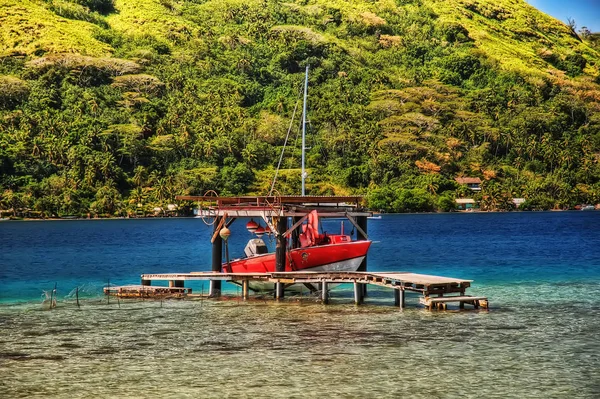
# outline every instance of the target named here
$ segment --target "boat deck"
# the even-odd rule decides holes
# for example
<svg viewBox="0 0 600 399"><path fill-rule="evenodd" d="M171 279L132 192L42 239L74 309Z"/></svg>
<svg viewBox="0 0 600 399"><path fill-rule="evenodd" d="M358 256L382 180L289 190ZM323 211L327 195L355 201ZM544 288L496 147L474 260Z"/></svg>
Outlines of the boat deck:
<svg viewBox="0 0 600 399"><path fill-rule="evenodd" d="M242 286L242 296L245 300L249 298L249 293L253 283L272 284L276 299L282 299L284 295L284 289L296 284L303 284L309 287L314 287L313 291L320 293L323 303L328 303L329 297L329 284L354 284L354 299L357 304L363 303L367 284L386 287L394 290L395 303L403 309L405 305L405 291L417 292L422 295L420 302L431 310L434 306L445 309L448 302L457 302L462 309L465 303L476 307L488 308L487 297L473 297L465 294L466 289L471 286L471 280L404 272L296 272L242 273L199 272L179 273L145 274L141 275L142 285L134 286L109 287L105 288L105 294L125 297L140 297L173 295L174 296L185 296L191 293L191 289L184 288L185 281L221 281L234 282ZM152 286L152 281L169 281L169 287L162 287ZM221 292L211 292L211 296L219 296Z"/></svg>

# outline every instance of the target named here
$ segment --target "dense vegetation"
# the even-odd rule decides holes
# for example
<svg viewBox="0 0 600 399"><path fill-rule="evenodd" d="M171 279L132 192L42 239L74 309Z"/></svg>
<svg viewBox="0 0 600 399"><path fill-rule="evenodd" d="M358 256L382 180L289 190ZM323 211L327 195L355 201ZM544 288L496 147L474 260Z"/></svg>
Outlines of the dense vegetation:
<svg viewBox="0 0 600 399"><path fill-rule="evenodd" d="M271 0L0 0L0 209L29 209L44 215L135 214L141 204L145 214L156 206L165 207L179 194L201 194L212 188L222 195L248 193L267 194L300 92L305 65L310 65L308 188L309 194L366 194L371 207L391 211L453 210L455 197L474 196L470 190L455 183L456 176L481 177L483 191L475 195L484 209L510 209L512 197L524 197L529 209L561 208L600 201L600 51L598 36L588 32L580 33L526 5L523 0L416 0L344 1L305 0L282 2ZM290 140L276 189L281 195L300 192L298 123L294 123Z"/></svg>

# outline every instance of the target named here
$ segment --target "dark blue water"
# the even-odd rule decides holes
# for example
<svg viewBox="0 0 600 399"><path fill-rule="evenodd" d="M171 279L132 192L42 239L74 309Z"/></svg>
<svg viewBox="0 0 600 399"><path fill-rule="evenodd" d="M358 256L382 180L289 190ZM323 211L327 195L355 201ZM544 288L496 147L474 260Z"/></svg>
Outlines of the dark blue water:
<svg viewBox="0 0 600 399"><path fill-rule="evenodd" d="M502 213L399 215L386 215L380 220L369 220L369 236L374 241L369 254L369 271L407 271L472 279L479 285L491 285L499 283L584 282L600 280L600 212L548 212L544 213ZM210 229L198 219L149 219L145 220L113 220L2 222L0 226L0 301L38 300L43 290L51 290L56 282L59 292L65 295L76 287L84 285L91 291L99 292L109 279L114 284L139 283L140 273L210 271ZM240 256L250 235L244 228L245 221L241 220L232 225L233 234L230 240L231 257ZM324 229L334 232L339 231L341 221L325 221ZM352 228L345 222L346 233ZM266 242L272 247L273 241Z"/></svg>
<svg viewBox="0 0 600 399"><path fill-rule="evenodd" d="M452 398L600 398L600 317L600 212L561 212L549 213L386 215L380 220L369 220L369 235L374 241L369 256L369 270L408 271L474 279L470 294L489 296L491 311L429 312L420 307L414 294L407 295L408 306L403 312L394 306L390 290L370 288L366 305L353 306L352 293L341 286L331 292L332 305L324 306L314 297L289 297L282 302L255 299L245 303L236 299L171 301L106 300L101 293L109 278L113 284L138 283L141 273L201 271L210 269L210 229L198 219L0 222L0 398L175 397L371 397ZM232 224L231 255L240 254L249 236L242 220ZM57 307L51 310L41 299L42 291L50 291L57 284ZM72 291L77 286L83 294L81 308L76 306ZM329 232L338 232L340 221L328 221L325 226Z"/></svg>

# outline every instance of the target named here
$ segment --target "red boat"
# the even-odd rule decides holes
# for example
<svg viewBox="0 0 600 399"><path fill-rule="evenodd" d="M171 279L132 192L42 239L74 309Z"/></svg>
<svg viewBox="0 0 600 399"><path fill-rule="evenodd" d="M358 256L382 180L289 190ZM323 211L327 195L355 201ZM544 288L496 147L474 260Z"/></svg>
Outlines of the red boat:
<svg viewBox="0 0 600 399"><path fill-rule="evenodd" d="M301 225L302 231L298 236L299 248L287 249L285 271L356 271L364 259L371 244L370 240L353 241L349 235L319 233L319 219L316 211L312 211L308 216L306 224ZM275 272L275 253L267 253L267 247L262 239L258 238L250 240L245 249L246 258L236 259L223 264L223 271L237 273L262 272Z"/></svg>

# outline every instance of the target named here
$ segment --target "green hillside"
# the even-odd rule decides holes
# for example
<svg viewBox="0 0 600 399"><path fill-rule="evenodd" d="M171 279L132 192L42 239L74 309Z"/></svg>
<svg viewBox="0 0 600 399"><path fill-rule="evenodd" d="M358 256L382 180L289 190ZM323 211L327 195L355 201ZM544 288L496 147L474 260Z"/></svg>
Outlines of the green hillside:
<svg viewBox="0 0 600 399"><path fill-rule="evenodd" d="M600 201L600 41L597 34L579 33L519 0L384 0L380 1L166 0L0 0L0 209L27 209L40 215L143 214L173 202L176 194L201 194L212 188L222 195L248 193L267 194L301 89L305 67L310 64L308 190L312 194L366 194L371 207L391 211L428 211L453 209L455 197L475 197L484 209L510 209L513 196L526 198L526 209L562 208ZM280 194L294 194L300 191L298 110L276 188ZM483 191L475 193L455 182L455 177L480 177Z"/></svg>

